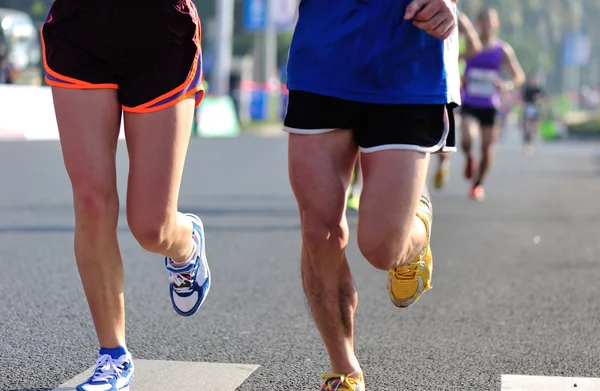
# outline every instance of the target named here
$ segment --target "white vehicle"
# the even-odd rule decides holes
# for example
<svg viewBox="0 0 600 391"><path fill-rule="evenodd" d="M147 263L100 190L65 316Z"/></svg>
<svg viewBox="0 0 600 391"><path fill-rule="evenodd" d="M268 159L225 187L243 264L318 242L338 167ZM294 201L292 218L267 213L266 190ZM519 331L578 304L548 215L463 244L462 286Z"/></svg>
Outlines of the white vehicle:
<svg viewBox="0 0 600 391"><path fill-rule="evenodd" d="M6 57L10 71L10 79L13 84L22 84L37 85L41 84L42 67L41 48L39 33L31 18L27 13L12 9L0 8L0 28L5 39L7 52Z"/></svg>

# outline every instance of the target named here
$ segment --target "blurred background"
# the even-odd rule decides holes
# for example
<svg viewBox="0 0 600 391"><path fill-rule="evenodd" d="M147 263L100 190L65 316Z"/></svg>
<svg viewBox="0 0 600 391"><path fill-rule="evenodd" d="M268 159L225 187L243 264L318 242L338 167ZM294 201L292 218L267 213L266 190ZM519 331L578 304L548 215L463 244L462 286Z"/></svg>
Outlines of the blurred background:
<svg viewBox="0 0 600 391"><path fill-rule="evenodd" d="M294 26L297 0L206 0L195 2L203 22L203 45L204 67L208 98L203 104L204 118L212 118L211 112L231 113L229 129L235 133L239 123L244 128L274 125L280 122L286 108L285 67L287 54ZM600 80L600 0L459 0L459 7L474 20L478 12L485 7L495 7L499 12L502 26L501 37L513 46L523 67L528 74L536 73L541 76L545 89L552 95L552 111L546 115L556 129L546 134L547 138L558 137L566 127L576 131L600 128L598 120L590 121L598 111ZM0 82L18 84L43 85L41 54L38 31L46 16L53 0L0 0L0 53L1 59Z"/></svg>

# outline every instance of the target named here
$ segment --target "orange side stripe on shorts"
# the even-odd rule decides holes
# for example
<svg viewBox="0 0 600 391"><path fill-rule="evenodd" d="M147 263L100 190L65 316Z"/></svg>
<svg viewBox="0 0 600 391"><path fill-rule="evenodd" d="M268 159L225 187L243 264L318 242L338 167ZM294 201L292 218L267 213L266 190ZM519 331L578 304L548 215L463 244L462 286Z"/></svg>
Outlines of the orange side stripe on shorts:
<svg viewBox="0 0 600 391"><path fill-rule="evenodd" d="M172 106L196 94L200 93L195 100L195 107L198 107L202 100L204 96L204 91L202 86L198 87L190 90L184 94L175 99L169 101L164 104L147 108L144 106L138 106L133 108L122 106L123 111L132 113L145 114L154 112L162 110Z"/></svg>
<svg viewBox="0 0 600 391"><path fill-rule="evenodd" d="M54 87L58 87L68 89L88 90L95 89L118 89L118 86L114 84L78 84L66 83L49 79L48 77L44 77L47 84Z"/></svg>

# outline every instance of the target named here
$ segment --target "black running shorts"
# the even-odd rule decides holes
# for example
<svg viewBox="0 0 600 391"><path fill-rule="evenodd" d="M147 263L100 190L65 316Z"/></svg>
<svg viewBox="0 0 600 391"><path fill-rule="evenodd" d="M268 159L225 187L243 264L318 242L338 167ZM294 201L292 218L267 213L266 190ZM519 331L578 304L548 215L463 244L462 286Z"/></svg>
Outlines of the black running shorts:
<svg viewBox="0 0 600 391"><path fill-rule="evenodd" d="M475 107L467 105L462 105L460 109L461 111L461 115L465 117L469 116L475 119L482 126L493 127L497 123L498 115L498 110L495 108L483 108Z"/></svg>
<svg viewBox="0 0 600 391"><path fill-rule="evenodd" d="M199 104L203 94L202 83L201 26L195 6L191 0L55 0L41 32L46 80L51 86L75 89L116 89L124 111L143 113L156 111L193 96Z"/></svg>
<svg viewBox="0 0 600 391"><path fill-rule="evenodd" d="M301 91L290 91L287 112L284 123L285 131L296 134L319 134L341 129L351 130L356 143L363 153L389 149L402 149L426 152L452 151L456 149L455 129L453 109L456 105L398 104L376 104L352 101Z"/></svg>

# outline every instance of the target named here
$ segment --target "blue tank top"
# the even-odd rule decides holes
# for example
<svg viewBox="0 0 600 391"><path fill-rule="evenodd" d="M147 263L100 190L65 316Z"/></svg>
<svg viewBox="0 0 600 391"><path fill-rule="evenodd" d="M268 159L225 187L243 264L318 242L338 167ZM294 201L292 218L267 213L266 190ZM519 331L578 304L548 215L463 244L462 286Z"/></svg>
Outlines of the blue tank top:
<svg viewBox="0 0 600 391"><path fill-rule="evenodd" d="M460 77L458 63L459 41L458 30L444 42L415 27L412 22L404 20L405 9L412 0L300 0L298 19L291 44L288 63L288 89L305 91L355 101L382 104L435 104L460 103Z"/></svg>
<svg viewBox="0 0 600 391"><path fill-rule="evenodd" d="M498 40L492 47L483 51L469 59L466 63L463 91L463 104L479 108L499 108L501 104L501 97L500 92L497 86L497 82L501 76L504 54L502 41Z"/></svg>

